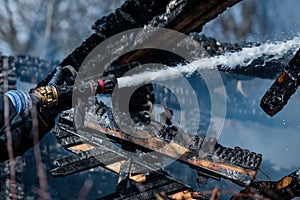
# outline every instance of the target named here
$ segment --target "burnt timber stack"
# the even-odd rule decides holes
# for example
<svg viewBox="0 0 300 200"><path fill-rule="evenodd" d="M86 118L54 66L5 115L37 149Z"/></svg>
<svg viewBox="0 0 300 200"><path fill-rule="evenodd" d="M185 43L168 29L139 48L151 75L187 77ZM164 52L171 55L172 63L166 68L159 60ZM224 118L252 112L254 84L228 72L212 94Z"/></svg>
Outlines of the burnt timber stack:
<svg viewBox="0 0 300 200"><path fill-rule="evenodd" d="M51 172L55 176L64 176L99 166L101 166L119 174L119 181L116 187L117 193L102 199L154 199L158 193L164 191L169 197L180 198L182 194L188 193L191 199L206 199L200 193L193 193L193 189L162 171L159 157L170 157L196 169L203 176L217 179L226 178L242 186L247 186L254 180L259 168L262 159L261 155L237 147L233 149L227 148L215 143L215 139L186 134L182 132L179 127L169 126L150 120L141 120L142 124L146 122L147 126L142 131L137 120L137 127L128 127L127 131L120 130L112 117L110 108L99 101L95 108L83 116L82 126L78 129L74 130L74 114L72 110L62 113L59 122L54 131L61 144L68 150L75 154L57 161L58 167ZM237 3L241 0L229 0L225 1L215 0L210 2L197 0L151 1L143 0L139 1L127 0L123 6L114 13L97 21L93 27L96 32L92 35L59 65L64 66L71 65L77 70L90 52L101 42L113 35L132 28L143 27L163 27L189 34L193 31L201 31L204 24L214 18L228 7ZM104 71L108 74L113 73L119 77L132 67L137 67L131 63L142 63L146 61L148 56L154 52L144 51L137 51L119 58ZM138 118L144 118L146 114L139 114L149 111L144 105L153 103L154 99L145 94L145 100L140 104L133 103L132 107L139 108L130 114ZM129 155L121 148L117 148L110 143L117 143L143 153L136 156ZM142 188L149 188L141 190L137 187L127 188L128 178L137 183L142 182ZM147 85L137 92L147 94L152 93L152 87ZM143 13L142 17L134 14L138 10ZM126 125L126 118L120 113L122 121ZM158 57L158 61L163 62L163 57ZM154 152L152 156L148 156L147 152ZM146 170L150 170L150 173L142 173ZM128 69L122 70L125 65ZM158 177L152 180L151 176ZM151 131L146 128L150 126ZM137 137L141 134L143 138Z"/></svg>
<svg viewBox="0 0 300 200"><path fill-rule="evenodd" d="M261 161L261 155L237 147L233 149L224 147L219 144L214 145L214 139L191 135L182 132L179 127L163 125L153 121L146 121L155 128L150 131L146 129L142 131L145 139L137 138L131 135L135 127L129 127L130 133L119 130L110 114L110 108L99 102L96 113L92 111L86 114L83 128L75 131L73 123L73 110L62 113L60 120L54 131L58 139L65 148L74 153L74 155L57 161L58 168L51 172L56 176L64 176L99 166L106 168L120 175L119 182L117 186L117 193L102 199L149 199L158 198L159 193L164 191L169 198L179 199L183 196L192 199L206 199L206 197L197 192L193 192L192 188L170 176L159 168L160 163L155 156L149 158L142 154L143 159L133 158L114 146L110 142L125 144L143 152L155 151L159 155L174 158L197 170L202 176L219 179L226 178L242 186L247 186L254 180ZM78 70L83 61L93 48L110 36L130 28L143 27L147 22L149 27L156 26L165 27L188 34L194 31L201 31L204 24L215 17L228 7L235 4L241 0L229 0L225 1L217 0L210 1L188 0L161 1L147 0L128 0L122 7L113 14L103 18L95 23L94 28L96 32L62 62L61 66L71 65ZM112 73L121 76L132 67L137 67L131 64L137 61L141 64L151 52L139 51L116 60L104 73L108 74ZM126 182L129 178L135 183L136 187L126 188ZM217 51L222 52L222 45L215 41ZM151 87L145 89L146 94L152 92ZM144 15L134 15L137 9ZM143 174L143 170L151 170L151 173ZM247 74L247 69L237 72ZM160 148L167 145L170 149ZM145 99L152 103L153 99ZM145 162L148 158L153 162ZM142 107L142 105L133 105L137 107ZM137 114L137 118L144 117ZM142 110L137 110L136 114ZM142 190L138 188L147 188Z"/></svg>
<svg viewBox="0 0 300 200"><path fill-rule="evenodd" d="M74 153L72 156L56 161L58 168L51 171L54 176L64 176L100 166L119 174L120 176L125 163L130 161L131 170L127 171L129 179L137 183L142 182L147 185L148 184L147 177L143 172L151 171L150 175L159 173L159 177L169 179L170 176L164 172L158 173L161 170L159 161L155 162L155 158L149 156L147 152L155 151L158 157L170 157L183 163L198 171L203 177L218 179L223 178L228 179L242 186L247 186L254 180L259 168L262 159L261 155L237 147L233 149L224 147L219 144L214 145L214 140L180 132L175 127L159 126L154 122L150 133L148 129L136 131L136 127L131 128L132 132L129 134L118 130L114 121L108 119L111 114L111 109L103 104L100 103L96 109L97 113L87 113L85 120L85 126L81 129L75 131L73 127L73 110L66 111L60 116L60 121L54 130L57 138L66 149ZM181 189L172 186L173 190L166 190L169 196L177 193L192 189L174 178L171 178L171 182L179 185ZM142 152L132 155L127 153L121 149L116 147L113 143L125 144L136 148ZM159 190L156 190L146 191L154 195ZM138 137L142 134L143 137Z"/></svg>

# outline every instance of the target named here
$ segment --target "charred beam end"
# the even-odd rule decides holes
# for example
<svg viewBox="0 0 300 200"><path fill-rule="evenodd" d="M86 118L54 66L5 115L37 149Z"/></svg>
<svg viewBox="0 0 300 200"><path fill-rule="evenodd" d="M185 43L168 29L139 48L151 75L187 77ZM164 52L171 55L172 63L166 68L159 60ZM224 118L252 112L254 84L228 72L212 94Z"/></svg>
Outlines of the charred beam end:
<svg viewBox="0 0 300 200"><path fill-rule="evenodd" d="M273 84L263 97L260 105L261 107L268 115L273 116L277 113L283 109L283 108L287 103L290 98L296 91L299 85L300 73L300 50L298 50L295 55L290 61L282 73L281 73Z"/></svg>
<svg viewBox="0 0 300 200"><path fill-rule="evenodd" d="M172 21L168 26L167 24L166 28L171 28L173 29L187 34L193 32L193 31L197 32L201 32L204 25L216 17L227 9L227 8L232 6L236 4L242 0L215 0L207 2L208 1L193 0L189 0L191 1L186 1L186 5L179 14L174 21Z"/></svg>
<svg viewBox="0 0 300 200"><path fill-rule="evenodd" d="M244 197L250 197L254 196L258 199L262 199L283 200L290 200L300 196L300 171L298 170L297 170L279 180L280 181L255 181L249 186L233 197L231 198L234 199L241 200L245 199Z"/></svg>

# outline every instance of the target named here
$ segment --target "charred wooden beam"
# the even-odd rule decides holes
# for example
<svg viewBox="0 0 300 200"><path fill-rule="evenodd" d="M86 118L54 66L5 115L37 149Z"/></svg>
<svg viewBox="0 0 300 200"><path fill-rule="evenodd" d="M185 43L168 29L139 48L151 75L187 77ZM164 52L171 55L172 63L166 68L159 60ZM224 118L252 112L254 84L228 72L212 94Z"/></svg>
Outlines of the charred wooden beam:
<svg viewBox="0 0 300 200"><path fill-rule="evenodd" d="M299 77L300 71L300 50L298 50L295 55L290 61L282 73L281 73L273 84L263 97L261 101L261 107L268 115L272 116L279 112L288 102L290 98L296 91L299 85L300 75Z"/></svg>
<svg viewBox="0 0 300 200"><path fill-rule="evenodd" d="M283 200L290 200L300 196L300 171L298 170L297 170L282 178L278 181L255 181L250 185L243 190L238 194L233 197L233 199L241 200L246 199L252 200L257 199L262 199Z"/></svg>
<svg viewBox="0 0 300 200"><path fill-rule="evenodd" d="M58 168L52 170L52 175L57 176L66 176L75 173L100 166L119 174L121 165L127 160L131 157L125 153L121 151L113 145L109 144L109 140L98 136L91 135L89 131L84 130L78 131L74 131L73 127L69 125L64 124L65 120L61 120L57 125L53 131L60 143L66 143L65 140L70 141L69 137L76 137L83 143L79 145L76 143L71 143L67 146L62 146L67 150L75 154L71 156L55 161ZM135 159L135 163L133 167L132 167L130 179L137 181L142 179L143 175L140 172L151 171L155 171L157 167L143 161L139 159ZM70 112L69 110L64 113ZM70 129L66 128L70 126Z"/></svg>
<svg viewBox="0 0 300 200"><path fill-rule="evenodd" d="M195 156L195 152L191 151L187 148L172 142L167 142L163 140L153 137L146 140L148 141L141 141L126 134L121 132L109 131L108 134L110 136L115 136L133 144L137 144L139 148L147 148L150 150L156 151L164 155L169 157L176 158L181 161L200 171L203 171L203 174L208 175L213 178L218 177L227 178L231 180L236 182L241 185L246 185L250 183L256 175L259 166L261 161L261 157L254 154L251 155L250 152L234 149L235 150L230 149L226 150L221 148L216 150L216 152L223 151L219 156L222 156L217 158L218 154L211 155L207 155L203 158ZM236 163L231 163L225 160L229 160L240 153L242 156L242 158L236 158L236 161L241 161L238 166ZM87 126L95 129L102 128L94 124L86 123ZM243 163L244 158L246 162ZM231 158L230 155L233 155Z"/></svg>
<svg viewBox="0 0 300 200"><path fill-rule="evenodd" d="M168 28L188 35L192 32L197 32L201 31L203 26L208 22L215 18L219 14L220 14L228 8L232 6L241 1L242 0L225 0L227 1L218 0L208 1L210 2L199 0L172 0L167 6L166 12L160 15L155 17L150 21L145 29L151 30L152 27ZM135 61L148 60L143 57L149 57L149 53L151 56L151 50L142 49L134 52L134 53L124 56L117 61L117 63L122 64L126 64L131 63ZM161 35L160 33L160 38L164 38L156 42L165 41L165 46L172 44L174 45L174 41L176 41L173 34L167 34ZM150 57L154 58L158 56L162 62L165 58L165 55L155 54ZM147 42L155 43L155 39L153 40L147 40L146 38L145 42L147 45Z"/></svg>
<svg viewBox="0 0 300 200"><path fill-rule="evenodd" d="M199 199L203 200L210 199L199 192L196 192L189 186L179 181L162 171L151 171L150 173L144 174L139 173L141 165L135 169L139 171L132 170L130 178L133 182L131 187L127 188L122 193L118 192L101 198L99 199L142 199L169 198L177 200L184 199ZM87 135L80 133L73 133L81 137L84 142L92 142L94 146L92 150L82 150L79 154L58 160L56 163L59 167L52 171L52 174L58 176L63 176L100 166L101 166L117 174L121 171L121 166L125 163L128 158L126 155L120 157L120 151L116 151L115 146L102 146L104 140L100 139L94 140L87 138L98 137L100 135L95 135L90 132L86 132ZM240 193L234 196L235 199L253 199L259 197L262 199L266 198L270 198L275 200L280 199L289 200L300 194L299 189L299 171L296 171L278 181L257 181L255 180ZM61 120L67 122L70 118L65 114L66 120ZM242 159L245 157L238 153L236 154ZM66 131L66 129L58 129L61 131ZM136 162L135 165L139 165ZM105 156L107 154L110 156Z"/></svg>
<svg viewBox="0 0 300 200"><path fill-rule="evenodd" d="M148 163L138 159L139 156L133 157L126 155L126 151L120 151L115 145L111 145L106 141L112 141L116 142L121 141L129 143L137 148L139 148L127 135L128 139L116 138L120 135L111 135L114 131L107 128L103 127L101 130L105 130L110 133L106 136L102 131L86 128L79 131L74 131L74 135L78 136L85 143L92 146L91 150L81 149L75 155L61 159L56 162L59 167L51 171L54 176L64 176L92 168L101 166L115 173L120 173L122 165L129 159L133 159L133 167L129 178L133 181L132 187L128 188L121 193L119 192L100 198L101 199L154 199L157 197L167 197L173 199L182 199L183 197L189 199L201 199L203 200L210 199L199 192L194 192L191 187L179 181L162 171ZM233 151L220 145L217 145L216 155L224 159L232 154L242 161L251 158L255 159L256 154L248 151L243 152L244 150L237 148ZM200 172L211 177L214 175L219 178L215 172L205 170L201 164L207 164L212 163L216 168L219 166L230 171L227 164L219 160L216 156L212 156L208 163L203 158L201 163L194 163L190 166L195 167ZM59 131L66 132L69 121L73 115L72 111L66 111L60 118L60 122L55 130L55 134L60 136L59 139L63 141L62 135L69 135L70 131L66 134L59 133ZM179 139L182 143L175 146L188 151L199 148L202 138L191 136L192 138L187 137L185 142L183 138ZM167 141L170 146L172 146L172 134L168 132L166 127L165 130L158 134L157 140ZM231 165L231 173L238 173L237 169L241 169L241 165L238 166L232 163ZM203 149L203 156L209 148L212 155L215 150L206 142L207 150ZM100 124L93 124L100 121L88 117L87 120L91 120L91 123L98 127ZM150 144L150 148L145 143L141 150L150 149L156 145ZM68 150L74 151L73 147L67 147ZM114 125L110 125L110 128L118 128ZM96 115L101 120L101 115ZM103 119L104 120L101 124L108 122ZM176 154L176 149L173 149L174 153ZM195 162L197 161L197 158L193 158ZM98 112L103 113L103 109ZM249 169L249 165L244 167ZM107 116L102 114L103 118ZM148 173L144 174L146 169ZM149 139L145 139L150 143ZM78 146L74 143L74 147ZM142 133L145 137L145 132ZM135 141L139 140L135 138ZM251 162L255 162L253 159ZM230 160L233 161L232 157Z"/></svg>
<svg viewBox="0 0 300 200"><path fill-rule="evenodd" d="M103 166L107 168L111 165L125 160L125 157L119 156L119 155L115 153L110 151L106 151L100 148L95 148L93 149L88 151L84 151L76 155L75 155L56 161L56 163L59 167L51 171L52 175L55 176L66 176L71 174L76 173L90 169L101 166Z"/></svg>
<svg viewBox="0 0 300 200"><path fill-rule="evenodd" d="M166 198L177 195L181 198L180 193L185 194L190 194L194 192L191 187L176 180L172 178L170 178L166 172L151 172L144 177L148 181L142 182L134 182L131 187L128 188L121 194L117 192L113 194L108 195L98 199L100 200L117 199L127 200L137 199L135 200L146 199L158 199L161 194ZM206 197L203 194L202 197ZM200 198L203 200L204 198Z"/></svg>
<svg viewBox="0 0 300 200"><path fill-rule="evenodd" d="M156 171L148 167L147 173L145 174L140 173L139 171L145 171L146 168L134 162L128 178L133 181L134 181L131 185L133 186L122 191L118 190L113 194L100 198L101 199L153 199L161 194L170 196L174 199L179 199L184 196L193 196L193 199L206 199L205 196L193 191L191 187L177 180L169 175L165 172L160 170ZM68 175L96 167L101 166L117 174L121 172L122 167L128 158L127 156L120 156L120 152L114 151L114 147L105 146L109 149L105 149L98 147L88 151L84 151L76 155L64 158L56 161L57 168L51 171L52 175L57 176L64 176Z"/></svg>
<svg viewBox="0 0 300 200"><path fill-rule="evenodd" d="M111 110L103 104L100 104L99 108L96 109L98 113L87 113L84 124L89 129L75 134L89 142L98 145L97 141L109 140L129 145L142 150L153 151L165 156L177 159L193 168L195 168L202 173L211 177L218 178L225 178L236 182L241 185L246 185L250 183L256 175L258 169L261 161L261 155L237 147L234 149L226 148L218 144L215 145L214 140L184 133L177 128L160 125L161 124L153 122L145 129L141 129L141 127L129 127L125 117L119 116L122 121L128 128L128 132L123 132L119 130L114 119L110 118L111 114L110 115ZM210 151L204 147L206 146L210 147Z"/></svg>

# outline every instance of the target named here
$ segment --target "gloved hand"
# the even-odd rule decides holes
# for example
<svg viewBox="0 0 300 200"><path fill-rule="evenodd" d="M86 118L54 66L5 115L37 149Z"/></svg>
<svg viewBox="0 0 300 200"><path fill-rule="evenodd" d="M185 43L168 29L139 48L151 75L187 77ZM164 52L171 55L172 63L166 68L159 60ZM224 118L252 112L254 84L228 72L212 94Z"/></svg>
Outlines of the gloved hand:
<svg viewBox="0 0 300 200"><path fill-rule="evenodd" d="M0 162L7 160L12 156L14 157L22 155L30 148L34 146L42 137L54 127L56 117L61 111L69 109L72 107L72 97L73 87L76 75L76 72L73 67L69 66L63 67L57 66L55 70L50 74L34 88L29 93L18 90L10 90L3 94L0 94ZM8 135L11 135L11 155L9 155L8 144ZM5 106L8 106L8 117L5 111ZM6 127L5 120L9 122L9 128ZM4 102L5 98L7 98L8 102Z"/></svg>
<svg viewBox="0 0 300 200"><path fill-rule="evenodd" d="M47 133L54 127L56 115L64 109L68 109L69 107L66 108L64 103L71 95L71 88L65 87L58 89L53 86L47 86L45 87L40 87L31 93L25 92L18 90L11 90L3 94L0 94L0 156L0 163L8 159L9 159L9 152L7 148L9 144L8 135L11 135L11 148L12 153L10 156L16 157L24 154L28 149L32 147ZM6 127L5 120L9 122L9 128ZM5 110L8 110L8 115L5 113ZM8 109L4 108L8 105ZM7 98L5 103L5 98Z"/></svg>
<svg viewBox="0 0 300 200"><path fill-rule="evenodd" d="M77 72L72 66L64 66L66 67L57 66L55 70L44 79L43 81L38 84L36 88L31 89L30 93L34 96L33 98L36 104L40 111L47 115L51 116L55 118L57 114L72 107L72 93L74 88L74 84Z"/></svg>
<svg viewBox="0 0 300 200"><path fill-rule="evenodd" d="M10 158L7 147L8 143L7 135L10 134L12 141L12 152L14 157L22 155L30 148L36 144L42 137L54 127L57 114L64 110L69 109L71 106L73 86L68 86L64 85L60 86L50 86L44 86L33 89L30 93L17 90L10 90L4 94L0 94L0 143L0 163ZM5 119L4 107L9 105L9 115L7 119L9 120L9 129L6 128L4 123L6 118ZM5 104L3 100L8 97L9 102ZM6 133L8 129L10 133Z"/></svg>

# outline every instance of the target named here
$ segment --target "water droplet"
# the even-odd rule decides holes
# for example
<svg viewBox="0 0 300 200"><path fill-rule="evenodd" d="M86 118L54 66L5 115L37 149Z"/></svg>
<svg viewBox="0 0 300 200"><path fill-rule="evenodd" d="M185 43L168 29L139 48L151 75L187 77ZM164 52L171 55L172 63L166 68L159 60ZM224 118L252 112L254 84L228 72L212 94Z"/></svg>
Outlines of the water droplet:
<svg viewBox="0 0 300 200"><path fill-rule="evenodd" d="M187 78L190 78L191 77L193 73L188 73L184 76Z"/></svg>

